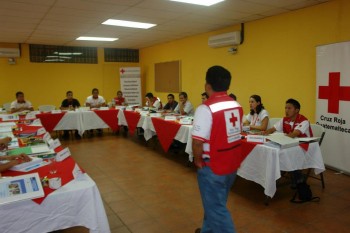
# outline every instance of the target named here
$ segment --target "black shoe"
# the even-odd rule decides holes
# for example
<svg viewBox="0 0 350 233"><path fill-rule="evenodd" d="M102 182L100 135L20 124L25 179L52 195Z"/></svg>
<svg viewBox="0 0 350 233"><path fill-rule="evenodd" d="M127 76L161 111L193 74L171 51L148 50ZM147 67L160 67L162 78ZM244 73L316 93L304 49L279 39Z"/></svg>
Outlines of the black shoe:
<svg viewBox="0 0 350 233"><path fill-rule="evenodd" d="M197 228L195 231L195 233L201 233L201 228Z"/></svg>

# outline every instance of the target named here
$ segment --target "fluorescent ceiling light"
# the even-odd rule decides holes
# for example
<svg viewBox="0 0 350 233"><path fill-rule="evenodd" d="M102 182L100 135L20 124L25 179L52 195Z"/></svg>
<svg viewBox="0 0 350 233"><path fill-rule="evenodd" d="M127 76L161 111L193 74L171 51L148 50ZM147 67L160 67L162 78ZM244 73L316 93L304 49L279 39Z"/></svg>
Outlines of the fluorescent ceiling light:
<svg viewBox="0 0 350 233"><path fill-rule="evenodd" d="M67 52L54 52L54 54L63 55L82 55L82 53L80 52L75 52L71 53Z"/></svg>
<svg viewBox="0 0 350 233"><path fill-rule="evenodd" d="M156 26L156 24L145 23L129 21L120 20L110 19L109 19L102 23L102 24L106 25L119 26L126 27L139 28L144 29L148 29L152 27Z"/></svg>
<svg viewBox="0 0 350 233"><path fill-rule="evenodd" d="M63 59L46 59L45 62L49 62L60 61L66 61Z"/></svg>
<svg viewBox="0 0 350 233"><path fill-rule="evenodd" d="M83 37L79 37L75 40L81 40L96 41L115 41L119 39L117 38L112 38L96 37L85 37L81 36Z"/></svg>
<svg viewBox="0 0 350 233"><path fill-rule="evenodd" d="M169 1L174 1L179 2L193 4L206 6L210 6L218 3L223 1L225 0L171 0Z"/></svg>

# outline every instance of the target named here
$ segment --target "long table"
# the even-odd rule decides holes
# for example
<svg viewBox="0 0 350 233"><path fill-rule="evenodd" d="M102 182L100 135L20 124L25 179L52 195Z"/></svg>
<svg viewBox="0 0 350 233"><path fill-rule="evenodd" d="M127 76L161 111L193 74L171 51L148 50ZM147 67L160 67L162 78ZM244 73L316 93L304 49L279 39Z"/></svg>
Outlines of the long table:
<svg viewBox="0 0 350 233"><path fill-rule="evenodd" d="M110 233L109 225L101 197L95 182L86 174L82 174L78 179L74 179L72 173L76 164L73 158L69 157L61 162L57 162L57 175L62 178L63 186L56 190L45 187L44 191L47 196L38 199L21 201L0 205L0 233L26 232L25 233L49 232L76 226L83 226L89 229L91 233ZM26 173L33 173L38 172L41 177L47 176L48 178L56 176L49 173L50 167L44 166ZM26 132L35 132L42 126L35 126L21 125ZM14 171L6 171L1 174L4 176L17 176L25 173ZM56 152L64 148L55 148Z"/></svg>
<svg viewBox="0 0 350 233"><path fill-rule="evenodd" d="M40 119L43 125L49 132L61 130L78 130L78 133L82 136L85 131L92 129L110 128L114 131L117 131L119 129L118 124L118 114L119 110L115 109L108 110L82 111L70 111L59 113L45 113L37 114L36 117Z"/></svg>
<svg viewBox="0 0 350 233"><path fill-rule="evenodd" d="M317 142L309 143L308 148L307 149L297 146L285 149L282 149L261 144L253 143L242 140L243 146L250 147L252 148L238 170L237 174L243 178L253 181L259 184L264 188L264 192L266 196L273 197L276 191L276 182L281 176L281 171L291 171L309 168L314 168L315 175L325 171L325 168L320 147ZM189 154L189 160L193 161L191 130L192 126L182 124L173 139L186 143L185 153ZM159 130L167 131L167 127L158 128L158 133L152 122L152 118L148 116L140 116L137 127L141 127L145 130L144 135L145 139L148 140L154 135L159 134ZM119 124L128 125L123 111L118 112Z"/></svg>

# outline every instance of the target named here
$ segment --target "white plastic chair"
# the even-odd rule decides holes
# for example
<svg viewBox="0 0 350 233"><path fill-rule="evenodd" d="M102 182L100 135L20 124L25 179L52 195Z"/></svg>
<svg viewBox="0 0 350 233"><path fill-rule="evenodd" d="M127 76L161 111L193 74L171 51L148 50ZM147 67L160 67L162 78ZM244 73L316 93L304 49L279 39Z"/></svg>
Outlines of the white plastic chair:
<svg viewBox="0 0 350 233"><path fill-rule="evenodd" d="M56 107L53 105L40 105L38 108L38 110L44 112L48 112L54 110L55 110Z"/></svg>
<svg viewBox="0 0 350 233"><path fill-rule="evenodd" d="M313 135L314 137L318 137L320 138L319 143L320 147L323 140L325 133L325 128L320 125L314 124L310 124L311 130L312 128ZM309 168L307 172L307 177L310 177L321 181L323 190L325 188L325 184L324 179L323 172L319 174L320 178L316 177L317 176L312 176L310 175L311 171L311 168Z"/></svg>
<svg viewBox="0 0 350 233"><path fill-rule="evenodd" d="M269 118L269 121L267 129L272 128L276 122L280 121L282 118Z"/></svg>

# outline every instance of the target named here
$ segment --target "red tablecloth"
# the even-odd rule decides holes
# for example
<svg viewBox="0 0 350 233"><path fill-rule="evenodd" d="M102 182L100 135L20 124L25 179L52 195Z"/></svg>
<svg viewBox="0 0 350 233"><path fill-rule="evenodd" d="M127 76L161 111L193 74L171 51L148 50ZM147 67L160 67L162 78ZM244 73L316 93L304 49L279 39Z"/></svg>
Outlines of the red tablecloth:
<svg viewBox="0 0 350 233"><path fill-rule="evenodd" d="M130 135L134 135L135 130L140 119L141 115L139 113L131 111L124 111L124 115L128 125L128 128Z"/></svg>
<svg viewBox="0 0 350 233"><path fill-rule="evenodd" d="M119 110L115 109L111 109L109 110L95 110L94 112L110 127L113 131L117 131L119 130L118 119L118 114Z"/></svg>
<svg viewBox="0 0 350 233"><path fill-rule="evenodd" d="M48 132L52 132L56 126L62 118L66 112L61 112L63 113L53 113L55 114L49 113L45 113L37 114L36 117L40 119L43 126Z"/></svg>
<svg viewBox="0 0 350 233"><path fill-rule="evenodd" d="M171 121L165 121L164 119L160 118L152 117L154 118L151 118L157 135L161 145L165 152L167 152L177 133L181 126L179 123Z"/></svg>

